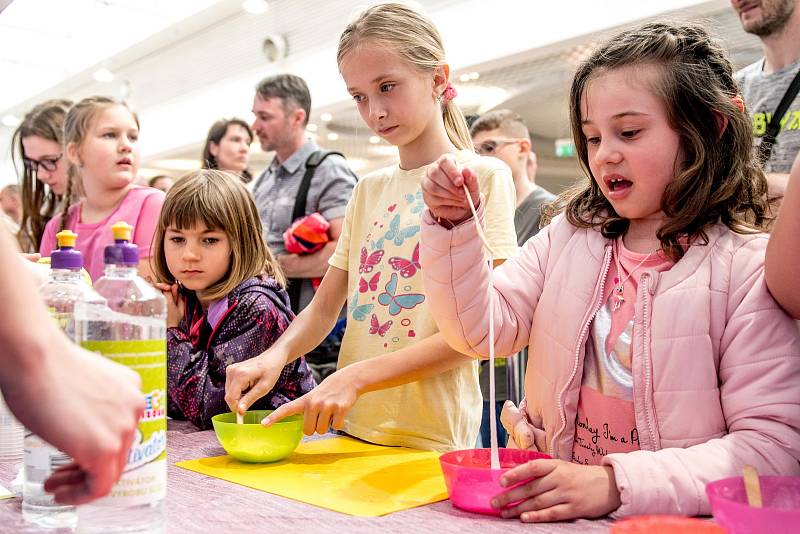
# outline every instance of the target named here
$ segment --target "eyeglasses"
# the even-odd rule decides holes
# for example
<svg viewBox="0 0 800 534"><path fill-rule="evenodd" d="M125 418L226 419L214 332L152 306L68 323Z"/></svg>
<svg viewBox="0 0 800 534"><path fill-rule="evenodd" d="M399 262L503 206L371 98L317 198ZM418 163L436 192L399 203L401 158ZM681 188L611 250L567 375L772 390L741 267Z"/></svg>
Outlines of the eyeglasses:
<svg viewBox="0 0 800 534"><path fill-rule="evenodd" d="M508 140L487 140L474 147L476 152L481 155L491 155L495 154L498 149L502 146L509 144L515 143L519 141L519 139L512 139Z"/></svg>
<svg viewBox="0 0 800 534"><path fill-rule="evenodd" d="M24 166L34 173L38 173L39 167L43 168L49 172L54 172L63 154L60 154L55 157L46 157L36 160L29 158L23 156L23 162Z"/></svg>

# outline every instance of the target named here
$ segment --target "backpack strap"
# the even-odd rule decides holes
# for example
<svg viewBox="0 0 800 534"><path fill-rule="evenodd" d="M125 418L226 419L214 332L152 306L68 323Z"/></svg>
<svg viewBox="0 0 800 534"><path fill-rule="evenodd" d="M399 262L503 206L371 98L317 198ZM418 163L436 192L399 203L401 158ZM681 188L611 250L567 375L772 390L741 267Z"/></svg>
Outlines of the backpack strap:
<svg viewBox="0 0 800 534"><path fill-rule="evenodd" d="M795 98L800 90L800 71L799 69L780 102L777 108L771 117L765 133L758 148L758 153L759 161L763 167L771 157L772 149L781 128L781 120L786 113L790 104Z"/></svg>
<svg viewBox="0 0 800 534"><path fill-rule="evenodd" d="M344 158L344 155L336 151L317 150L308 157L305 163L305 172L300 184L293 209L291 221L293 223L298 219L306 215L306 208L307 198L311 182L317 168L327 157L333 154L338 155ZM299 278L291 278L287 280L287 289L290 299L291 308L295 313L299 313L300 293L303 279Z"/></svg>

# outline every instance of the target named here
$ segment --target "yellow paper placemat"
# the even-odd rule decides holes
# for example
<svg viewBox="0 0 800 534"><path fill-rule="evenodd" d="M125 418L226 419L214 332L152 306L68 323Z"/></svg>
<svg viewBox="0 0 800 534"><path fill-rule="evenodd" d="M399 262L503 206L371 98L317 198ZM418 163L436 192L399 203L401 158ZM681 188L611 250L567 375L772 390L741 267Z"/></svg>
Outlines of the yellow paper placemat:
<svg viewBox="0 0 800 534"><path fill-rule="evenodd" d="M356 516L378 516L447 499L446 488L439 464L440 453L406 448L378 446L343 436L301 443L292 455L283 461L267 464L251 464L238 461L229 456L222 456L179 462L177 466L207 475L317 506Z"/></svg>

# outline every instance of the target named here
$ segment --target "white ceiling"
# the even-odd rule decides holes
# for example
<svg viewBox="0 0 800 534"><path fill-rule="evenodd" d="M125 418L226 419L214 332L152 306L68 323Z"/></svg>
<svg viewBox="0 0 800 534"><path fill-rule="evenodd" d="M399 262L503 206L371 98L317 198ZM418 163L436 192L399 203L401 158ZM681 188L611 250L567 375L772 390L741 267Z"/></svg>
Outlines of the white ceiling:
<svg viewBox="0 0 800 534"><path fill-rule="evenodd" d="M11 113L20 115L38 101L58 96L76 99L93 94L126 95L142 119L142 148L145 166L158 167L177 174L196 163L208 126L219 117L237 115L249 121L254 83L268 74L287 71L305 76L311 88L314 105L312 117L320 144L344 152L361 173L396 159L396 149L381 142L374 145L346 93L335 66L335 43L344 24L369 1L363 0L271 0L268 12L259 16L243 12L241 0L15 0L0 16L0 64L4 80L14 80L0 92L0 116ZM627 23L667 12L672 19L704 19L723 40L738 65L752 61L760 52L758 39L743 33L727 1L665 0L655 3L626 0L606 0L601 4L580 0L561 0L558 4L509 0L421 0L443 34L459 94L458 100L466 113L507 106L522 114L530 127L539 158L541 182L557 189L579 173L574 161L554 158L552 140L569 135L565 94L577 59L591 46ZM289 57L283 62L268 64L261 53L261 41L270 33L281 33L289 41ZM0 183L15 179L6 168L11 127L0 126ZM101 84L92 80L91 72L106 65L118 76L112 84ZM260 171L272 157L253 145L251 170ZM478 72L477 80L458 81L459 75ZM37 43L29 53L19 42ZM332 121L320 121L321 113L332 113Z"/></svg>

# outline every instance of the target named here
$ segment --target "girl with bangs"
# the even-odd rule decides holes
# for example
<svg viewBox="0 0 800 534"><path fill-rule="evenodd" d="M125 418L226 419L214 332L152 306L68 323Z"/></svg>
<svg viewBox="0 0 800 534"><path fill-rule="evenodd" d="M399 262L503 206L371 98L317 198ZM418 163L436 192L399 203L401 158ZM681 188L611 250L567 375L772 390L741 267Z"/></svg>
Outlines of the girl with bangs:
<svg viewBox="0 0 800 534"><path fill-rule="evenodd" d="M168 192L159 218L154 240L153 270L168 301L167 335L169 416L178 419L188 419L201 429L211 428L211 417L228 411L224 397L227 366L258 355L272 345L288 326L293 317L285 287L285 278L278 263L263 241L260 219L251 197L237 176L218 170L200 170L182 177ZM253 409L273 409L310 391L315 385L305 359L301 358L285 366L273 388Z"/></svg>
<svg viewBox="0 0 800 534"><path fill-rule="evenodd" d="M744 464L754 465L761 475L800 475L800 334L797 324L774 302L765 283L764 266L770 208L766 201L767 182L751 150L751 127L724 51L699 26L652 23L623 32L594 52L576 71L570 94L571 123L578 156L588 179L561 198L566 210L524 245L521 255L496 268L492 287L463 185L475 204L484 204L472 177L444 164L430 169L422 187L428 210L423 217L420 252L425 287L432 311L445 338L456 350L485 358L492 342L498 355L510 355L529 345L524 399L518 408L507 402L501 420L512 438L509 445L547 452L553 459L537 459L506 472L500 482L509 489L492 500L503 516L538 522L611 515L618 517L647 514L708 515L711 511L704 487L711 481L741 475ZM486 310L493 306L495 339L487 337Z"/></svg>

